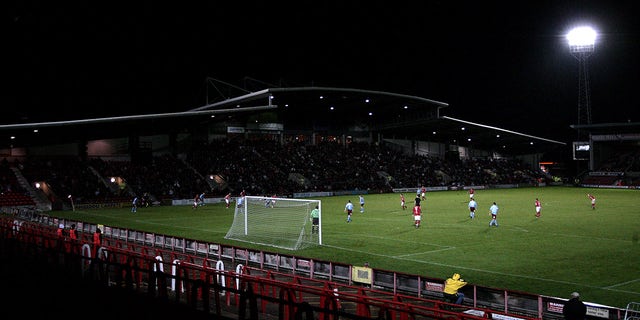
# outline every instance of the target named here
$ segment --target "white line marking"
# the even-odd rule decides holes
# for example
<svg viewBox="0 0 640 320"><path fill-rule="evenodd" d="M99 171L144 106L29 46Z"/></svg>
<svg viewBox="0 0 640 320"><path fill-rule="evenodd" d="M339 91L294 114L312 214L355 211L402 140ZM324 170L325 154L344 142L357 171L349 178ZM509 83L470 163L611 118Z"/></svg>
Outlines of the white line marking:
<svg viewBox="0 0 640 320"><path fill-rule="evenodd" d="M632 283L640 281L640 279L634 279L629 281L620 283L605 287L607 289L616 287L621 286Z"/></svg>
<svg viewBox="0 0 640 320"><path fill-rule="evenodd" d="M456 249L456 247L449 247L440 249L436 250L433 250L417 253L408 254L392 256L395 258L400 258L418 255L428 254L438 252L445 251L449 250Z"/></svg>
<svg viewBox="0 0 640 320"><path fill-rule="evenodd" d="M507 276L546 282L557 283L575 286L582 286L597 289L632 294L640 294L640 292L637 292L625 290L619 290L608 287L601 287L568 281L564 281L537 277L533 277L525 275L505 273L483 269L470 268L465 266L446 264L421 260L402 258L396 258L392 256L381 254L372 253L364 251L329 245L322 245L326 247L330 247L335 249L368 254L381 257L410 261L422 264L442 266L458 269L468 270L503 276Z"/></svg>

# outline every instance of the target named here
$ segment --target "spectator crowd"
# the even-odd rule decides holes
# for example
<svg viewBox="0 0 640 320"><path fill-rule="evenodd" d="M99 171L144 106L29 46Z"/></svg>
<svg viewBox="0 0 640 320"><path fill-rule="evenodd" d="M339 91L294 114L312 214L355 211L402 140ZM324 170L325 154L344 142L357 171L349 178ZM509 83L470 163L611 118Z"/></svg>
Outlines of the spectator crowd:
<svg viewBox="0 0 640 320"><path fill-rule="evenodd" d="M228 193L238 194L243 189L250 195L274 195L289 196L296 192L312 192L350 190L365 190L369 193L386 193L395 188L413 188L417 186L459 186L505 184L533 184L547 176L540 170L535 170L517 160L485 158L448 160L437 157L406 154L381 145L362 142L352 142L345 144L334 142L323 142L316 144L293 142L281 143L269 140L234 140L227 139L213 141L178 154L155 154L148 163L120 160L104 159L99 157L84 159L77 157L27 157L13 160L10 164L5 158L3 166L17 168L30 183L42 181L46 183L56 196L51 201L69 201L66 195L73 195L75 203L115 201L129 202L134 197L149 196L155 200L174 199L190 199L204 191L210 196L224 197ZM7 180L7 170L3 170L3 182Z"/></svg>

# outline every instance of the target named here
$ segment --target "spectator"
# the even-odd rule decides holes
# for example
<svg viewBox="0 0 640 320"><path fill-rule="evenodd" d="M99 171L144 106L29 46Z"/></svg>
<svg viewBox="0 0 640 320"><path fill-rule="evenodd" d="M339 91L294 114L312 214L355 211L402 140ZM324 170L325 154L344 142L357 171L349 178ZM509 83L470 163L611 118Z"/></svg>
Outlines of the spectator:
<svg viewBox="0 0 640 320"><path fill-rule="evenodd" d="M97 259L98 257L99 249L102 244L102 233L100 228L96 228L96 229L93 235L93 247L92 249L93 257Z"/></svg>
<svg viewBox="0 0 640 320"><path fill-rule="evenodd" d="M64 224L60 223L56 232L56 233L59 238L63 238L64 236L64 228L65 228Z"/></svg>
<svg viewBox="0 0 640 320"><path fill-rule="evenodd" d="M69 232L69 237L72 241L76 241L77 239L77 234L76 225L72 223Z"/></svg>
<svg viewBox="0 0 640 320"><path fill-rule="evenodd" d="M563 309L563 315L566 320L584 320L586 316L586 307L584 303L580 300L580 296L578 292L573 292L570 299L564 304Z"/></svg>
<svg viewBox="0 0 640 320"><path fill-rule="evenodd" d="M96 250L102 243L102 236L101 229L97 227L93 235L93 243Z"/></svg>

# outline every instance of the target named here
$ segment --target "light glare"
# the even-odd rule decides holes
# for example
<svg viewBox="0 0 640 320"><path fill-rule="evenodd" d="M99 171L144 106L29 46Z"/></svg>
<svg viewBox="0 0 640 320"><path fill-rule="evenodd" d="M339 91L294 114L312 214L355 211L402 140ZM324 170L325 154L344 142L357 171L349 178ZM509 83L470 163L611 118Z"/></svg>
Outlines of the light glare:
<svg viewBox="0 0 640 320"><path fill-rule="evenodd" d="M578 27L571 30L566 36L570 46L587 46L594 45L596 40L597 34L593 28L589 27Z"/></svg>

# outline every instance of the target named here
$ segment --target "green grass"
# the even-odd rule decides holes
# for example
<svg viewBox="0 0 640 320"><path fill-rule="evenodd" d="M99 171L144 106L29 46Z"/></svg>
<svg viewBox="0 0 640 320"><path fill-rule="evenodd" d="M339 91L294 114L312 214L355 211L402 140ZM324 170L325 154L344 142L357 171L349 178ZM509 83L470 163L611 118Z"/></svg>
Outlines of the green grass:
<svg viewBox="0 0 640 320"><path fill-rule="evenodd" d="M578 291L585 301L623 308L631 301L640 302L640 190L593 189L562 187L535 188L478 190L475 197L479 205L474 221L469 218L467 206L468 194L462 191L429 192L423 206L422 228L414 229L411 210L414 193L405 194L409 208L401 211L399 194L365 195L366 211L361 215L357 196L341 196L322 198L323 246L293 252L285 250L225 240L224 236L232 222L233 209L225 209L223 204L208 205L193 211L190 206L139 208L137 214L132 214L128 208L101 210L51 212L52 216L141 230L188 238L358 265L369 262L372 267L444 279L456 271L472 284L566 298L572 291ZM490 216L487 210L494 200L500 208L498 219L499 227L489 227ZM355 203L353 222L347 224L344 206L348 199ZM534 201L537 196L542 202L542 217L535 219ZM597 210L591 210L587 192L597 196Z"/></svg>

